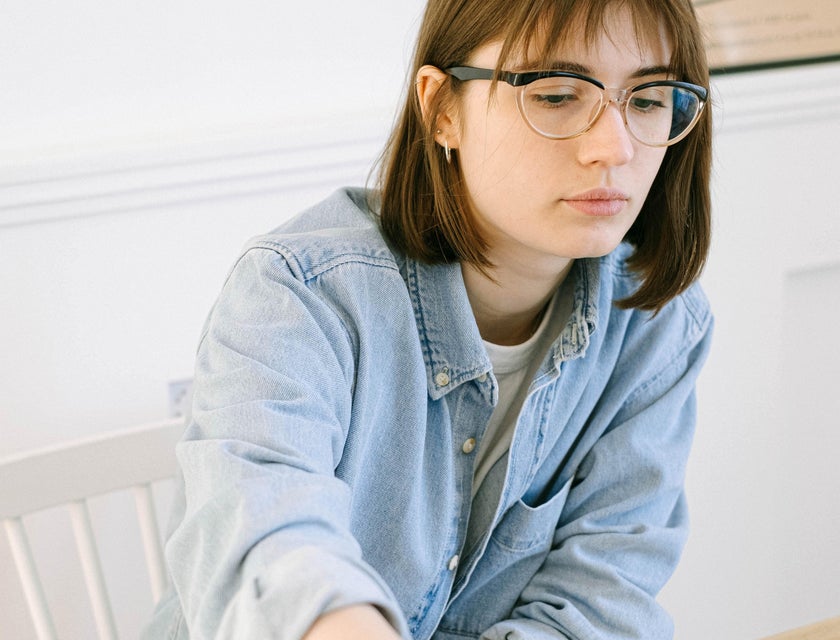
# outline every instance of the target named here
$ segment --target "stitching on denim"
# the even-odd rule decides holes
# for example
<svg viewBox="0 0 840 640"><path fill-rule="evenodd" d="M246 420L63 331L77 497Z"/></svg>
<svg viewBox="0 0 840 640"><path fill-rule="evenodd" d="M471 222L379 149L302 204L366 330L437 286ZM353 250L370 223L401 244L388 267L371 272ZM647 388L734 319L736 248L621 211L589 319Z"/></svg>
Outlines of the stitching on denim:
<svg viewBox="0 0 840 640"><path fill-rule="evenodd" d="M289 262L293 262L297 271L304 282L315 279L339 266L344 264L355 263L391 269L398 272L398 267L392 255L374 256L357 252L351 252L341 253L307 268L304 268L298 257L298 252L287 244L274 240L262 240L249 249L261 248L273 251L284 257Z"/></svg>
<svg viewBox="0 0 840 640"><path fill-rule="evenodd" d="M687 355L699 345L708 331L711 320L711 315L706 305L693 306L695 295L688 296L687 293L692 293L697 290L690 290L675 299L685 308L687 314L691 317L693 331L687 336L681 349L675 353L673 358L646 380L629 393L624 404L625 409L631 407L641 395L659 383L661 378L679 364L687 359ZM702 318L698 318L698 310L707 309ZM687 301L692 297L692 305Z"/></svg>
<svg viewBox="0 0 840 640"><path fill-rule="evenodd" d="M470 638L475 639L480 637L480 635L473 633L460 631L458 630L442 626L438 626L438 630L450 635L454 635L465 638Z"/></svg>
<svg viewBox="0 0 840 640"><path fill-rule="evenodd" d="M683 303L687 311L694 321L699 331L704 331L711 319L711 312L705 297L700 288L692 287L687 290L677 298Z"/></svg>
<svg viewBox="0 0 840 640"><path fill-rule="evenodd" d="M330 265L324 265L323 269L308 274L301 268L294 252L288 253L281 251L271 247L262 247L264 250L273 251L282 258L289 267L294 277L296 270L299 274L299 281L323 303L324 298L312 290L313 282L332 271L342 266L350 264L359 264L372 267L389 269L396 271L395 265L392 263L378 264L364 260L355 259L354 256L344 256L339 260L330 261ZM333 314L341 325L350 343L353 344L352 335L342 318L337 314ZM278 244L277 248L283 248L283 246ZM294 265L289 261L294 260Z"/></svg>
<svg viewBox="0 0 840 640"><path fill-rule="evenodd" d="M432 350L425 317L422 306L419 302L421 299L421 295L419 287L419 279L416 272L416 265L408 264L406 268L407 281L406 283L410 295L422 351L426 365L430 370L426 375L433 375L435 366ZM431 396L434 389L431 380L427 380L428 388Z"/></svg>
<svg viewBox="0 0 840 640"><path fill-rule="evenodd" d="M700 345L704 331L697 331L691 336L691 340L684 345L665 366L661 368L629 394L623 405L623 410L635 409L635 405L643 394L661 383L664 377L674 369L678 369L683 362L687 361L689 353Z"/></svg>
<svg viewBox="0 0 840 640"><path fill-rule="evenodd" d="M411 628L412 636L418 630L431 607L434 601L440 586L438 582L434 582L424 596L423 599L416 612L407 620L408 624Z"/></svg>

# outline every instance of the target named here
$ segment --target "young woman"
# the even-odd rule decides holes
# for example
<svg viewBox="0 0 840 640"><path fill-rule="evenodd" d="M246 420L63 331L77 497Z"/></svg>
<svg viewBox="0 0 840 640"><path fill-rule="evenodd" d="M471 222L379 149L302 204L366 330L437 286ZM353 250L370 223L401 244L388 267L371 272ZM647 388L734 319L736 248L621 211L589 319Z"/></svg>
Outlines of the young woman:
<svg viewBox="0 0 840 640"><path fill-rule="evenodd" d="M689 0L430 0L420 32L409 95L384 158L378 190L343 189L272 233L254 240L235 265L209 318L198 349L192 421L177 451L182 477L166 551L174 587L159 605L146 638L208 638L509 640L671 638L673 625L654 599L676 565L687 531L682 479L695 421L694 383L708 348L712 321L706 300L696 284L709 244L710 113L704 108L708 78L701 38Z"/></svg>

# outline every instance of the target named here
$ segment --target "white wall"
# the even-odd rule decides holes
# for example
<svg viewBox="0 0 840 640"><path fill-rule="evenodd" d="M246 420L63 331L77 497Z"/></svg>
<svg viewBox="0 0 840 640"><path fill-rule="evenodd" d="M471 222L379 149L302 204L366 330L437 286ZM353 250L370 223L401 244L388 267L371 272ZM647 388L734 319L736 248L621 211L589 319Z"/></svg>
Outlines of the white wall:
<svg viewBox="0 0 840 640"><path fill-rule="evenodd" d="M127 138L153 144L206 134L207 130L253 129L342 112L357 112L392 104L394 88L402 85L403 67L423 5L417 0L393 3L290 2L273 0L139 1L76 0L71 3L49 0L5 0L0 23L0 56L4 91L0 93L0 137L4 158L16 163L22 158L40 161L45 148L69 149L73 153L97 143L122 148Z"/></svg>
<svg viewBox="0 0 840 640"><path fill-rule="evenodd" d="M721 77L713 88L718 107L714 186L715 232L712 257L703 281L716 311L716 341L700 384L700 420L687 483L693 516L692 536L680 568L661 599L676 615L679 639L750 639L840 614L840 469L836 462L840 455L840 343L836 319L840 313L840 206L836 197L840 130L840 64Z"/></svg>
<svg viewBox="0 0 840 640"><path fill-rule="evenodd" d="M276 2L142 3L6 1L0 25L0 86L15 88L0 94L0 455L167 415L167 382L191 376L193 351L202 321L237 250L249 236L266 230L339 184L363 182L390 123L423 2L285 7ZM833 319L840 315L840 214L835 193L840 114L840 64L722 78L715 83L718 129L715 176L716 237L705 284L717 315L716 345L700 385L700 423L688 481L694 530L682 564L662 598L677 620L677 640L746 640L839 613L840 515L835 496L840 492L838 394L840 344ZM65 516L48 511L27 521L36 547L47 552L43 569L71 590L51 589L67 639L93 637L92 621L75 613L86 605L78 567L66 560L72 544ZM33 639L5 541L0 539L0 638ZM109 578L119 586L120 625L130 639L149 609L145 585L125 583L121 569ZM124 537L122 503L105 499L93 505L101 537ZM105 555L126 563L115 544Z"/></svg>
<svg viewBox="0 0 840 640"><path fill-rule="evenodd" d="M166 410L166 381L188 375L198 328L236 251L250 235L266 230L338 184L364 181L393 118L422 5L421 1L382 4L284 3L275 0L143 2L8 0L0 26L0 194L0 298L6 347L0 370L0 453L37 445L68 435L156 417Z"/></svg>

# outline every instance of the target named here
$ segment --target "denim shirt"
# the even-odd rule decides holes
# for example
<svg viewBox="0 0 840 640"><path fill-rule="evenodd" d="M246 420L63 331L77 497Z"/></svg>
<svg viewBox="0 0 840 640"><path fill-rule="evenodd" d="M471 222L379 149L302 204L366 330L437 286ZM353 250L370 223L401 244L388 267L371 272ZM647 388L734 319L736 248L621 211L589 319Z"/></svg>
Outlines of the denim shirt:
<svg viewBox="0 0 840 640"><path fill-rule="evenodd" d="M471 438L479 442L497 399L497 385L469 304L458 264L427 265L396 255L383 240L361 190L346 189L250 244L233 268L206 323L197 354L192 419L176 451L181 471L165 553L173 586L161 600L143 638L258 638L299 639L321 613L355 603L374 603L404 638L442 640L665 639L673 636L672 622L654 599L677 563L688 529L682 481L695 423L695 381L709 346L712 320L706 299L696 284L655 315L612 305L639 285L624 263L632 249L624 244L604 258L575 261L574 311L532 380L506 457L496 463L471 500L476 448L462 446Z"/></svg>

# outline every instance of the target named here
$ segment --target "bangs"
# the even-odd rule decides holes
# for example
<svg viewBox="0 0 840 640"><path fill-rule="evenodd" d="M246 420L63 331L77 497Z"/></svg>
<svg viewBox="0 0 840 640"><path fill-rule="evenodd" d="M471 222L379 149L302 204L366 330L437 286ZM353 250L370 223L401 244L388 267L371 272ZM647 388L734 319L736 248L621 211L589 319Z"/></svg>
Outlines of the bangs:
<svg viewBox="0 0 840 640"><path fill-rule="evenodd" d="M555 59L557 49L570 40L583 41L590 47L604 32L609 35L612 17L616 11L626 7L632 16L637 41L641 49L653 48L663 35L667 38L672 50L669 71L674 78L700 84L707 84L707 76L703 71L705 67L705 53L696 46L696 33L684 33L694 20L693 11L687 2L663 2L659 0L538 0L519 4L506 21L507 27L497 38L503 42L496 71L508 70L510 64L526 64L530 70L550 68Z"/></svg>

